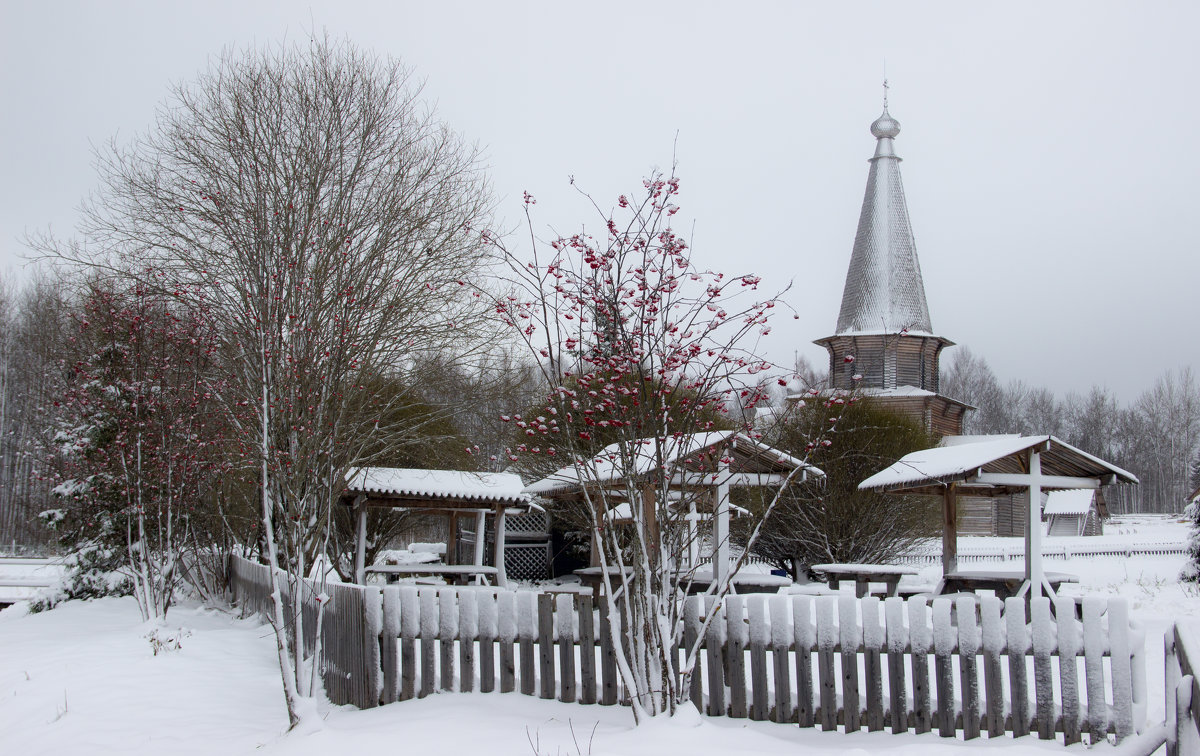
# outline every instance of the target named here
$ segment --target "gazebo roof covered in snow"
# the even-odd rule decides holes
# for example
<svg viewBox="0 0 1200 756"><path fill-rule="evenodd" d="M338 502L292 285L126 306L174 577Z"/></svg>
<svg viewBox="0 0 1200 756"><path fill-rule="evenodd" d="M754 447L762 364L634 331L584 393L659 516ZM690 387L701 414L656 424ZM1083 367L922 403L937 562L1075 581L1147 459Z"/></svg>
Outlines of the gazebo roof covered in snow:
<svg viewBox="0 0 1200 756"><path fill-rule="evenodd" d="M940 494L948 483L957 483L971 495L983 496L1023 490L1029 485L1016 477L1028 474L1028 451L1040 451L1044 489L1093 488L1097 483L1084 482L1089 479L1101 483L1137 483L1139 479L1133 474L1048 435L1022 436L977 437L972 442L946 445L907 454L893 465L859 483L860 489L913 493Z"/></svg>
<svg viewBox="0 0 1200 756"><path fill-rule="evenodd" d="M509 473L498 473L402 468L368 467L351 469L347 476L347 499L363 495L370 506L405 506L426 508L473 509L483 508L490 509L500 504L512 507L528 508L533 500L522 490L524 486L519 476Z"/></svg>
<svg viewBox="0 0 1200 756"><path fill-rule="evenodd" d="M662 464L678 482L693 485L727 483L731 485L778 485L783 477L794 470L801 470L803 474L823 476L823 471L803 461L743 434L731 430L686 435L665 440L662 450ZM549 496L573 494L588 486L601 486L622 483L627 477L646 478L659 469L654 439L640 439L631 460L622 460L618 444L609 445L590 460L567 466L525 488L525 493ZM719 461L727 449L729 453L728 470L721 469Z"/></svg>

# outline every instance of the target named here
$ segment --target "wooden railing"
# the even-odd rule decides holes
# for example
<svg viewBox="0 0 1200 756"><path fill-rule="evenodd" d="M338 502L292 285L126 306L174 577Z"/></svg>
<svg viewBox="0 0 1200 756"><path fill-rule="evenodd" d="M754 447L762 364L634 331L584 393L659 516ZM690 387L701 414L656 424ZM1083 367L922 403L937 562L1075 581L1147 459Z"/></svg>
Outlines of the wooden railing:
<svg viewBox="0 0 1200 756"><path fill-rule="evenodd" d="M1034 599L1029 617L1024 599L923 599L749 595L729 597L720 605L691 596L684 607L684 646L692 646L702 631L698 664L690 680L691 700L708 715L778 721L831 730L937 731L944 738L1036 734L1039 738L1097 742L1111 734L1119 743L1143 728L1145 716L1144 634L1122 599L1084 598L1079 621L1075 601ZM438 691L519 692L568 702L614 704L626 701L609 632L608 606L585 595L497 591L489 588L333 586L325 627L327 693L334 702L368 706L430 695ZM265 568L240 560L231 573L235 596L265 610ZM255 590L240 587L249 577Z"/></svg>
<svg viewBox="0 0 1200 756"><path fill-rule="evenodd" d="M1177 622L1165 637L1165 676L1167 748L1167 756L1187 756L1200 753L1200 624Z"/></svg>

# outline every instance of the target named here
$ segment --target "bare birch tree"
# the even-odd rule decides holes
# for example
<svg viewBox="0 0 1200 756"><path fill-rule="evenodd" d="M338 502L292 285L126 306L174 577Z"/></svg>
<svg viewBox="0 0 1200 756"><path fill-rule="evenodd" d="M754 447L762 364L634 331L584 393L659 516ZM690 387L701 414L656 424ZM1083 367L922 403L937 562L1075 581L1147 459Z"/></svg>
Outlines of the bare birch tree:
<svg viewBox="0 0 1200 756"><path fill-rule="evenodd" d="M471 284L490 252L480 241L491 204L476 150L443 125L419 99L420 88L401 64L362 54L348 45L319 40L299 48L225 55L193 83L174 87L151 132L99 156L102 191L87 208L86 237L92 248L162 270L181 296L198 291L218 324L230 388L222 395L259 489L266 561L283 569L295 597L304 593L303 579L315 556L326 551L331 515L349 466L370 462L368 451L414 436L414 423L390 424L394 408L410 398L392 389L420 385L412 370L422 357L454 348L461 355L479 335L483 299ZM274 625L287 708L293 726L311 706L303 703L317 679L313 658L305 656L300 601L287 608L273 568Z"/></svg>

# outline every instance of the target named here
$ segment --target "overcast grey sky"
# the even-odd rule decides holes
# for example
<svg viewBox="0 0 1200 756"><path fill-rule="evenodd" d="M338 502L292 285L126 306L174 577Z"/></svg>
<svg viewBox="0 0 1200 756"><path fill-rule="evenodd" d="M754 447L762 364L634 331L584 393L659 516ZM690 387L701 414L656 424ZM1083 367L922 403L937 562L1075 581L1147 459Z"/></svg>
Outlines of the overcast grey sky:
<svg viewBox="0 0 1200 756"><path fill-rule="evenodd" d="M1129 402L1167 369L1200 364L1200 344L1194 335L1200 277L1195 192L1200 166L1197 148L1200 4L1192 2L920 3L683 3L203 2L0 2L0 265L20 272L23 232L48 227L69 234L79 201L95 185L90 147L147 129L171 82L193 78L225 49L303 40L313 27L413 66L445 121L484 147L502 214L516 222L523 190L538 197L539 222L565 232L593 219L566 182L569 174L600 200L631 190L653 166L668 167L675 148L683 184L680 217L691 226L695 258L704 266L730 273L758 273L770 289L795 283L786 297L802 318L778 320L767 344L768 357L788 365L797 350L822 366L826 354L810 341L833 333L874 140L867 129L880 112L884 65L891 84L891 113L904 127L896 141L935 331L987 358L1003 382L1016 378L1063 393L1101 384Z"/></svg>

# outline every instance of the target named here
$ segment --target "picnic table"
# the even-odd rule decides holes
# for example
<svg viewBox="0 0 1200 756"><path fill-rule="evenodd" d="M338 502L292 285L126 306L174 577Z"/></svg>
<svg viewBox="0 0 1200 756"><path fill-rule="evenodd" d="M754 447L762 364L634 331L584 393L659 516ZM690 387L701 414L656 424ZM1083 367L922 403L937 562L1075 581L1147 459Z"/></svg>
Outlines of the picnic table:
<svg viewBox="0 0 1200 756"><path fill-rule="evenodd" d="M439 563L414 563L394 565L375 565L365 568L365 573L385 574L390 582L401 577L434 576L450 578L460 584L466 584L473 578L480 578L486 582L498 573L497 567L486 565L451 565Z"/></svg>
<svg viewBox="0 0 1200 756"><path fill-rule="evenodd" d="M968 571L955 571L944 575L935 592L939 595L982 590L992 590L1000 600L1020 595L1026 591L1026 577L1023 570L972 570ZM1064 583L1078 583L1078 576L1069 573L1046 571L1044 577L1052 592L1057 595L1059 587Z"/></svg>
<svg viewBox="0 0 1200 756"><path fill-rule="evenodd" d="M790 578L768 574L739 572L730 579L732 592L736 594L759 593L773 593L784 587L793 584ZM602 567L594 566L573 571L584 585L591 588L595 599L599 600L602 591L604 571ZM679 575L680 581L687 584L691 594L704 593L713 581L712 571L705 570L692 573ZM620 595L620 579L615 569L610 569L609 574L616 595ZM632 572L631 568L626 568L627 575Z"/></svg>
<svg viewBox="0 0 1200 756"><path fill-rule="evenodd" d="M899 580L905 575L914 575L920 573L917 568L897 565L881 564L858 564L824 563L810 566L812 570L825 575L831 588L838 589L842 580L853 580L855 585L855 595L860 598L867 595L872 582L885 583L887 596L897 596Z"/></svg>

